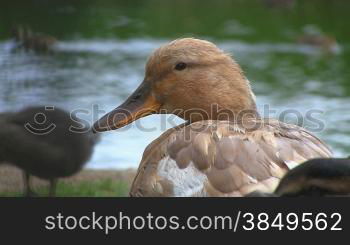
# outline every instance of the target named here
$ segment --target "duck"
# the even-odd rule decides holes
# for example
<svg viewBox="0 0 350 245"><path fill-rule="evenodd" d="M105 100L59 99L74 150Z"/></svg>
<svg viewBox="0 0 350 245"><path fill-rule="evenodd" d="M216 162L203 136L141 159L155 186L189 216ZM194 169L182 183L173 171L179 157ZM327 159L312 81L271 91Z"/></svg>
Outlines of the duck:
<svg viewBox="0 0 350 245"><path fill-rule="evenodd" d="M336 53L338 49L338 44L335 38L331 36L320 33L307 33L309 34L304 34L298 37L297 39L297 43L307 45L313 47L318 48L324 52L327 53Z"/></svg>
<svg viewBox="0 0 350 245"><path fill-rule="evenodd" d="M252 192L245 196L254 197L289 197L312 196L350 196L350 158L316 158L307 161L286 173L280 182L274 193Z"/></svg>
<svg viewBox="0 0 350 245"><path fill-rule="evenodd" d="M335 37L324 32L316 26L312 25L307 25L303 27L303 33L302 33L296 37L296 43L300 45L306 45L313 48L318 49L324 54L338 54L341 50L341 48L338 43Z"/></svg>
<svg viewBox="0 0 350 245"><path fill-rule="evenodd" d="M16 112L4 112L0 114L0 164L11 164L23 170L24 190L25 196L37 196L30 186L30 178L34 176L50 181L49 196L55 196L57 182L59 178L72 176L81 170L92 154L94 145L98 142L99 137L92 134L87 126L79 119L64 110L57 107L37 106L30 106Z"/></svg>
<svg viewBox="0 0 350 245"><path fill-rule="evenodd" d="M285 123L271 118L262 118L257 110L255 97L249 81L234 58L209 41L192 38L182 38L170 42L155 50L146 63L144 80L139 86L122 104L103 116L94 123L92 130L96 133L118 129L146 116L154 114L173 114L185 120L185 123L169 129L147 146L144 152L130 191L131 197L176 197L180 196L193 197L241 197L253 191L273 192L285 173L306 160L319 157L327 158L332 156L331 150L325 143L302 127Z"/></svg>
<svg viewBox="0 0 350 245"><path fill-rule="evenodd" d="M57 43L57 39L54 37L46 34L38 33L33 32L30 28L26 26L24 27L19 25L13 28L12 31L13 36L18 48L22 48L26 51L32 50L33 51L37 53L47 53L51 51L54 44Z"/></svg>
<svg viewBox="0 0 350 245"><path fill-rule="evenodd" d="M288 9L292 9L295 5L296 4L295 0L264 0L262 1L265 6L269 8L273 8Z"/></svg>

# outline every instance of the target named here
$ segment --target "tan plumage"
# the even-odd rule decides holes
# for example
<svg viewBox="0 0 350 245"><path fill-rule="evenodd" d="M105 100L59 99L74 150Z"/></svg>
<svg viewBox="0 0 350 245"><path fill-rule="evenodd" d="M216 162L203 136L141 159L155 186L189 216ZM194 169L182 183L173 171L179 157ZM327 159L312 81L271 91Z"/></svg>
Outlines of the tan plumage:
<svg viewBox="0 0 350 245"><path fill-rule="evenodd" d="M187 38L174 41L156 50L147 63L144 81L134 93L120 106L96 122L94 126L96 132L119 128L137 119L153 113L162 113L175 114L188 122L168 130L146 148L130 192L130 196L242 196L255 190L272 192L287 171L308 159L318 157L330 157L331 153L325 144L301 127L283 123L273 119L261 119L256 109L255 98L249 83L238 64L228 55L209 42L196 39Z"/></svg>
<svg viewBox="0 0 350 245"><path fill-rule="evenodd" d="M331 156L330 150L317 138L298 126L290 125L271 119L266 120L253 120L259 127L252 129L227 121L200 121L184 127L170 129L149 145L145 151L131 191L131 196L172 196L189 194L193 196L242 196L254 190L269 192L273 191L285 173L290 169L308 159L320 156L327 157ZM178 168L182 171L192 167L199 171L195 173L200 176L201 182L194 182L192 193L188 186L187 193L182 182L172 178L171 173L162 177L160 162L166 158L166 163L173 168ZM190 139L186 139L187 134L192 134ZM172 165L172 159L176 161L176 165Z"/></svg>

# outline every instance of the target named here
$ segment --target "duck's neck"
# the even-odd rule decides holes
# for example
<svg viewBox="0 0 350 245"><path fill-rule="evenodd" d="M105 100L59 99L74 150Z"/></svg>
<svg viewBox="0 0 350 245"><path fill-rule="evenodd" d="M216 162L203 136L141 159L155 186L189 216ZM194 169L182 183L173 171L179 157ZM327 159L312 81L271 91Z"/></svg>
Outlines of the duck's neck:
<svg viewBox="0 0 350 245"><path fill-rule="evenodd" d="M203 120L226 120L241 123L242 121L260 118L256 105L255 101L255 97L253 93L249 93L246 97L242 97L238 96L234 97L230 97L230 99L224 100L219 99L212 103L208 101L208 104L200 107L192 107L190 110L186 110L184 114L178 115L190 123ZM227 96L226 94L221 97ZM199 108L195 110L194 108Z"/></svg>
<svg viewBox="0 0 350 245"><path fill-rule="evenodd" d="M209 119L214 120L227 120L235 122L241 122L245 120L255 119L260 118L259 111L258 113L255 100L255 96L251 91L247 97L243 99L238 97L239 98L236 97L232 99L232 103L222 104L218 104L216 105L217 109L217 113L213 113L211 118ZM239 103L237 103L237 100L239 100Z"/></svg>
<svg viewBox="0 0 350 245"><path fill-rule="evenodd" d="M210 119L215 120L228 120L238 122L240 122L246 119L251 119L260 118L256 105L256 98L251 88L250 82L245 76L240 66L230 58L228 62L220 68L220 72L221 71L220 75L222 80L218 86L212 88L212 90L208 98L208 102L212 104L217 104L218 110L217 114L213 113Z"/></svg>

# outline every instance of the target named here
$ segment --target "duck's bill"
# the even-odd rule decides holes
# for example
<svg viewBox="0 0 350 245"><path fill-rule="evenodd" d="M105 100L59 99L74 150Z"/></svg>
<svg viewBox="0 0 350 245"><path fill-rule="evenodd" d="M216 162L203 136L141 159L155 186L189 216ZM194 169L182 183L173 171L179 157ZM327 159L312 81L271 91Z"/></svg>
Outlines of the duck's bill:
<svg viewBox="0 0 350 245"><path fill-rule="evenodd" d="M151 88L146 84L142 83L126 101L118 107L113 110L105 115L94 123L93 128L93 132L100 132L117 129L127 125L140 118L151 114L158 113L160 105L155 98L151 93Z"/></svg>

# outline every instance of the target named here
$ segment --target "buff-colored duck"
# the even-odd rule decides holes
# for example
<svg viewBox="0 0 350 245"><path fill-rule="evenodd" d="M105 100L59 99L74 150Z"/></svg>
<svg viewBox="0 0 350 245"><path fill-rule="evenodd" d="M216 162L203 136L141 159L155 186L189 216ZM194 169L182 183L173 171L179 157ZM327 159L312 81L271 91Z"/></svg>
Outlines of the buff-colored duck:
<svg viewBox="0 0 350 245"><path fill-rule="evenodd" d="M97 121L93 129L98 132L120 128L142 117L156 113L175 114L188 122L168 130L150 144L145 150L136 176L130 192L130 196L242 196L255 190L272 192L287 171L308 159L319 157L331 157L331 151L323 142L301 127L283 123L273 119L261 119L256 108L255 98L249 83L238 64L227 54L208 41L188 38L173 41L157 49L150 57L147 63L144 81L124 103Z"/></svg>

